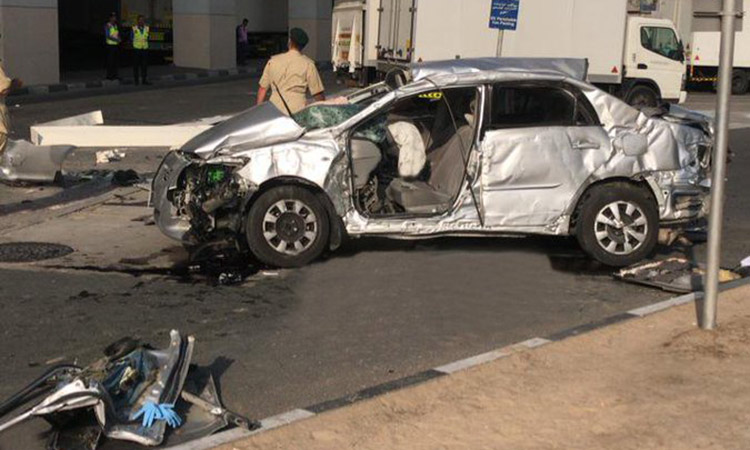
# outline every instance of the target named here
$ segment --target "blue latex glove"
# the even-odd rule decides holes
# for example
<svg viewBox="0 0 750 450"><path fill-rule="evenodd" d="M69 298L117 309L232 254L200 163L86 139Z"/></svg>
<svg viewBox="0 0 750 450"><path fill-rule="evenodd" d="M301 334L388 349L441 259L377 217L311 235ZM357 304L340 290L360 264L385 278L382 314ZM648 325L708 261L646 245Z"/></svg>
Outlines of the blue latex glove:
<svg viewBox="0 0 750 450"><path fill-rule="evenodd" d="M134 419L136 420L143 415L142 426L148 428L152 426L155 421L166 421L169 426L176 428L181 425L181 419L178 414L174 411L174 404L160 404L158 405L152 402L146 402L140 410L135 414Z"/></svg>
<svg viewBox="0 0 750 450"><path fill-rule="evenodd" d="M182 424L181 419L178 414L174 410L174 404L160 404L158 407L161 413L160 420L165 420L170 427L175 428L179 427Z"/></svg>

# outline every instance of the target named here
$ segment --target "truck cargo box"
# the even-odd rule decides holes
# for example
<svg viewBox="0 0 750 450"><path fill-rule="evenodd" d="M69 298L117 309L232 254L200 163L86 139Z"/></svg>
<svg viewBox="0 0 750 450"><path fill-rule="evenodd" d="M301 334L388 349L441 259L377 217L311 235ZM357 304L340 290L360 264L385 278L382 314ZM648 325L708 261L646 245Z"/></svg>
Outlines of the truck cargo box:
<svg viewBox="0 0 750 450"><path fill-rule="evenodd" d="M503 32L501 55L509 57L546 57L587 58L589 62L589 81L596 83L620 83L622 75L623 55L625 46L627 19L627 0L521 0L517 30Z"/></svg>

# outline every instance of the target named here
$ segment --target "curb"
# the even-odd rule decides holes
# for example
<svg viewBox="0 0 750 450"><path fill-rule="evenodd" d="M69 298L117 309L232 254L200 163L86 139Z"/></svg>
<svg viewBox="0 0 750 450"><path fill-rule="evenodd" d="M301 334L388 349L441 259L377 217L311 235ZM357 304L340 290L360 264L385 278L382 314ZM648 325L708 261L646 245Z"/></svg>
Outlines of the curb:
<svg viewBox="0 0 750 450"><path fill-rule="evenodd" d="M527 351L606 327L633 319L643 318L672 308L701 300L704 292L693 292L622 313L591 323L556 332L546 337L537 337L474 356L453 362L409 376L370 387L348 395L306 407L293 410L261 420L261 427L252 431L235 428L199 439L167 448L169 450L207 450L315 416L321 413L337 409L435 379L440 378L509 356L519 351ZM750 284L750 277L722 284L719 289L722 292Z"/></svg>
<svg viewBox="0 0 750 450"><path fill-rule="evenodd" d="M19 100L32 96L46 96L54 94L70 92L83 93L91 93L99 89L135 86L133 78L125 78L121 80L99 80L83 82L76 82L47 85L33 85L12 91L8 96L8 101ZM254 76L260 74L262 67L248 66L222 70L200 70L193 72L170 74L154 77L150 77L149 81L155 85L165 85L182 81L213 80L220 78L243 76Z"/></svg>

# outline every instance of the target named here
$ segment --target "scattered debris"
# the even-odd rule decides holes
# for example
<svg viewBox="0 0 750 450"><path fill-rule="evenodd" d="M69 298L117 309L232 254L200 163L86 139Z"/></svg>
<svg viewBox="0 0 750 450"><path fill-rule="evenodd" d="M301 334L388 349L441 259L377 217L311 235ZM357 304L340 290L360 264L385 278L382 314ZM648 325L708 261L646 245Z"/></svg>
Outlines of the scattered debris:
<svg viewBox="0 0 750 450"><path fill-rule="evenodd" d="M112 184L116 186L126 187L135 185L141 181L140 177L137 172L131 169L126 170L119 170L114 172L112 178Z"/></svg>
<svg viewBox="0 0 750 450"><path fill-rule="evenodd" d="M103 437L151 446L162 444L168 426L176 429L169 438L170 445L207 435L230 425L251 429L256 429L260 425L223 408L212 375L190 364L194 345L194 337L183 338L175 329L170 334L170 345L166 348L157 350L132 338L121 339L104 349L105 357L84 368L73 365L59 365L52 368L9 399L0 404L0 416L4 416L47 393L45 398L26 411L1 424L0 432L35 417L43 417L54 426L49 448L56 449L82 448L96 449Z"/></svg>
<svg viewBox="0 0 750 450"><path fill-rule="evenodd" d="M662 289L669 292L684 293L703 290L703 279L705 275L705 268L686 259L676 257L657 261L648 261L639 263L621 270L614 274L615 278L624 281ZM727 282L742 278L740 274L730 270L722 269L719 275L719 282Z"/></svg>
<svg viewBox="0 0 750 450"><path fill-rule="evenodd" d="M6 150L0 157L0 181L54 182L62 172L62 164L75 147L66 145L52 146L36 146L25 140L8 140Z"/></svg>
<svg viewBox="0 0 750 450"><path fill-rule="evenodd" d="M119 161L125 158L127 152L117 149L112 150L105 150L96 152L96 165Z"/></svg>

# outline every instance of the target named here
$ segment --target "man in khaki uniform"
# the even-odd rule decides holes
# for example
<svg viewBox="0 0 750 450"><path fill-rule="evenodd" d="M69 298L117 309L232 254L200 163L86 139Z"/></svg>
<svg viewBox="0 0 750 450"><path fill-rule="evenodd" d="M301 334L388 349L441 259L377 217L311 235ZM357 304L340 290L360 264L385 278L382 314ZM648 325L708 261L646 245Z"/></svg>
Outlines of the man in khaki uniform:
<svg viewBox="0 0 750 450"><path fill-rule="evenodd" d="M7 144L8 136L10 129L10 118L5 103L5 99L11 90L20 87L22 83L17 79L12 80L8 77L6 75L1 65L0 68L0 157L4 152Z"/></svg>
<svg viewBox="0 0 750 450"><path fill-rule="evenodd" d="M307 104L307 91L318 101L325 100L324 87L314 62L309 58L301 53L309 40L307 34L299 28L295 28L290 31L289 48L288 52L274 56L267 64L261 78L257 101L258 105L264 102L269 90L273 90L270 101L281 111L286 114L290 112L294 114L305 108Z"/></svg>

